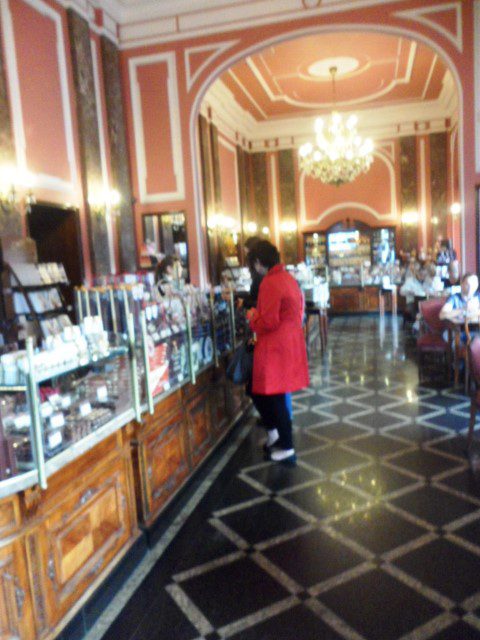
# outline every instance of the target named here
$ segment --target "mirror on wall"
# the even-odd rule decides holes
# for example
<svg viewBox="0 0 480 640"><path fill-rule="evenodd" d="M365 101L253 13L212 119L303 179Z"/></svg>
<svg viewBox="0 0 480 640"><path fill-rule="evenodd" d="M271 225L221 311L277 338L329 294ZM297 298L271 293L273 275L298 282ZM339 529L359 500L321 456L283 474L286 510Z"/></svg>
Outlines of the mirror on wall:
<svg viewBox="0 0 480 640"><path fill-rule="evenodd" d="M184 271L185 279L189 281L189 268L188 245L185 214L182 210L178 212L161 212L143 215L143 231L144 249L142 253L142 266L147 267L153 267L161 261L166 255L175 255L180 258Z"/></svg>

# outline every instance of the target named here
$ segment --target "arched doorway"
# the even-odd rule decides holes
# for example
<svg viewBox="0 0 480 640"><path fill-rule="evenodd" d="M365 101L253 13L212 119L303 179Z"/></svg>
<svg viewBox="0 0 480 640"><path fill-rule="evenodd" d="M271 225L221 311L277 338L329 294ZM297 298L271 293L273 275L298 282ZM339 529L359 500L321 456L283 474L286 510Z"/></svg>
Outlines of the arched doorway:
<svg viewBox="0 0 480 640"><path fill-rule="evenodd" d="M197 160L199 152L197 135L196 134L197 120L203 98L213 83L227 70L246 56L256 54L265 49L289 41L293 41L316 34L325 34L343 32L355 33L358 29L357 25L339 23L334 26L330 25L321 25L283 32L260 42L236 50L229 56L224 56L218 63L204 78L197 92L190 111L190 130L192 166L197 224L200 251L204 256L206 251L201 232L206 226L200 184L201 179ZM458 133L456 137L458 145L457 153L458 161L458 199L461 211L460 222L461 229L458 240L460 253L467 264L474 259L472 248L466 249L465 243L466 231L464 212L469 209L470 189L467 198L465 184L473 181L473 174L471 169L467 178L464 168L464 91L458 71L448 52L437 41L411 29L393 27L387 24L376 26L362 24L362 31L366 33L379 33L397 37L408 37L410 41L423 46L427 45L449 70L458 100ZM474 229L473 214L468 221L468 234ZM202 276L207 279L204 271Z"/></svg>

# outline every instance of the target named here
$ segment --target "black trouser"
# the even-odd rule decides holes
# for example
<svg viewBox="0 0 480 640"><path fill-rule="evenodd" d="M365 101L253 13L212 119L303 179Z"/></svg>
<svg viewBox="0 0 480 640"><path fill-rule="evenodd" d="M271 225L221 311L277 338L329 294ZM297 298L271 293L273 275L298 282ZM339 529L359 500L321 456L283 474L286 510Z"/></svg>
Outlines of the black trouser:
<svg viewBox="0 0 480 640"><path fill-rule="evenodd" d="M292 428L292 420L287 406L285 394L263 395L251 393L251 397L255 407L259 412L263 422L268 429L277 429L279 434L278 446L283 449L293 449Z"/></svg>

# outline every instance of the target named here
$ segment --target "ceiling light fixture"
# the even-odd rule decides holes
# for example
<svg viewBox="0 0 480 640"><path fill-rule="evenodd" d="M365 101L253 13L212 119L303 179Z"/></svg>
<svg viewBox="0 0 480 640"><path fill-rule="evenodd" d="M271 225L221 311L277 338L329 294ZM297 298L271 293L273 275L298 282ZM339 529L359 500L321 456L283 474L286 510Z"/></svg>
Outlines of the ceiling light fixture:
<svg viewBox="0 0 480 640"><path fill-rule="evenodd" d="M373 161L373 141L367 137L364 141L358 134L356 128L358 116L351 114L344 123L342 116L334 109L331 115L330 122L325 124L322 118L317 118L315 122L316 144L308 143L301 146L299 150L300 168L309 176L320 179L324 183L338 186L352 181L360 174L368 171ZM333 100L336 106L335 79L337 67L333 66L329 69L332 78Z"/></svg>

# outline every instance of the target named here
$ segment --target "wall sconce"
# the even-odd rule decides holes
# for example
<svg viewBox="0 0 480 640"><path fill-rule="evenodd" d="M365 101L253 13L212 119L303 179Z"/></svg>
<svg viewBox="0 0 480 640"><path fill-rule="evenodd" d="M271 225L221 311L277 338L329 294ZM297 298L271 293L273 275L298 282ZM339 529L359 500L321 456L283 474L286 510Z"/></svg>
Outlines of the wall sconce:
<svg viewBox="0 0 480 640"><path fill-rule="evenodd" d="M214 230L218 229L220 231L234 232L236 233L238 232L236 220L233 217L224 215L223 213L218 213L211 216L210 217L207 223L207 225L210 230Z"/></svg>
<svg viewBox="0 0 480 640"><path fill-rule="evenodd" d="M88 198L89 209L97 216L106 216L107 212L108 212L114 215L118 215L117 209L121 201L121 195L116 189L104 190L92 191Z"/></svg>
<svg viewBox="0 0 480 640"><path fill-rule="evenodd" d="M431 219L431 223L434 225L437 225L439 222L439 220L437 216L433 216Z"/></svg>
<svg viewBox="0 0 480 640"><path fill-rule="evenodd" d="M281 231L286 234L291 233L295 233L297 230L297 223L293 220L286 220L282 222L281 221L280 227Z"/></svg>
<svg viewBox="0 0 480 640"><path fill-rule="evenodd" d="M455 217L460 215L462 208L460 203L456 202L452 204L450 208L450 213Z"/></svg>
<svg viewBox="0 0 480 640"><path fill-rule="evenodd" d="M31 205L36 202L33 192L33 187L35 182L35 178L33 174L27 171L23 171L14 165L3 165L0 169L0 205L4 208L10 209L22 199L19 196L19 190L25 191L25 203L27 212Z"/></svg>
<svg viewBox="0 0 480 640"><path fill-rule="evenodd" d="M412 225L418 223L419 219L419 215L417 211L410 211L402 214L401 218L402 224L407 225Z"/></svg>
<svg viewBox="0 0 480 640"><path fill-rule="evenodd" d="M267 236L270 235L270 229L266 226L265 225L262 229L262 234L267 235Z"/></svg>
<svg viewBox="0 0 480 640"><path fill-rule="evenodd" d="M247 232L253 234L257 232L258 228L257 224L255 222L249 221L251 222L247 222L245 226Z"/></svg>

